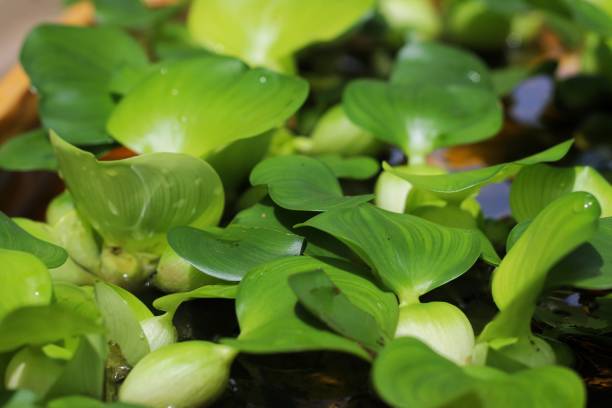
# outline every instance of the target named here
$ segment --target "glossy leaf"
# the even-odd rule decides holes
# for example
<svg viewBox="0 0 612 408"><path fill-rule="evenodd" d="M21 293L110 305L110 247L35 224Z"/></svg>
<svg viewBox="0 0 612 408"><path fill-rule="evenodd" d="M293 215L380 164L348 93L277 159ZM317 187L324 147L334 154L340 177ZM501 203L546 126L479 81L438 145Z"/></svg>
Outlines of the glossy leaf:
<svg viewBox="0 0 612 408"><path fill-rule="evenodd" d="M21 52L21 62L40 97L39 110L44 127L59 132L70 142L76 144L96 144L112 142L106 131L106 122L113 108L114 104L107 87L115 69L125 66L142 66L148 63L145 52L135 40L125 33L111 28L91 28L54 25L40 25L31 32L26 39Z"/></svg>
<svg viewBox="0 0 612 408"><path fill-rule="evenodd" d="M557 161L566 155L573 143L573 140L568 140L534 155L516 161L478 169L441 175L417 175L383 164L384 169L410 182L414 187L430 191L449 199L460 201L477 191L481 186L501 181L516 174L522 167L539 163Z"/></svg>
<svg viewBox="0 0 612 408"><path fill-rule="evenodd" d="M174 226L191 224L203 226L217 223L223 210L224 201L221 181L213 169L204 161L184 155L165 153L151 154L123 160L108 162L98 162L93 155L73 147L53 134L52 141L59 161L61 173L80 213L106 239L107 244L121 246L129 245L133 248L150 250L165 240L165 233Z"/></svg>
<svg viewBox="0 0 612 408"><path fill-rule="evenodd" d="M28 306L45 305L51 302L52 291L51 276L43 263L38 259L29 253L4 249L0 249L0 322L8 314L22 307Z"/></svg>
<svg viewBox="0 0 612 408"><path fill-rule="evenodd" d="M388 339L373 316L351 302L348 298L330 279L321 269L292 275L288 279L289 285L297 297L301 305L339 334L356 341L371 350L379 351Z"/></svg>
<svg viewBox="0 0 612 408"><path fill-rule="evenodd" d="M564 194L574 191L582 191L591 193L599 201L602 211L602 217L612 217L612 187L597 171L590 167L555 168L545 165L526 166L520 171L513 182L510 194L510 203L514 218L519 222L533 218L548 204Z"/></svg>
<svg viewBox="0 0 612 408"><path fill-rule="evenodd" d="M151 8L146 6L141 0L93 0L96 10L96 17L99 24L134 29L148 29L171 17L179 11L180 7L175 6Z"/></svg>
<svg viewBox="0 0 612 408"><path fill-rule="evenodd" d="M236 301L236 309L241 330L240 336L236 339L224 339L224 343L248 353L269 353L298 352L316 350L331 350L351 353L366 359L370 358L369 354L355 342L330 332L296 307L298 299L289 286L288 277L298 273L320 269L324 271L331 280L347 297L350 302L373 316L384 333L388 336L392 336L397 320L397 302L394 295L382 291L365 278L308 257L291 257L271 262L251 270L240 283Z"/></svg>
<svg viewBox="0 0 612 408"><path fill-rule="evenodd" d="M70 337L91 334L98 334L104 331L101 321L85 316L71 306L56 303L48 305L24 307L14 311L6 316L0 323L0 352L11 351L25 345L36 345L40 346Z"/></svg>
<svg viewBox="0 0 612 408"><path fill-rule="evenodd" d="M156 299L153 304L154 307L167 313L174 314L178 308L183 302L195 299L217 298L226 299L233 299L236 297L237 289L237 285L206 285L199 288L186 292L177 293L166 295Z"/></svg>
<svg viewBox="0 0 612 408"><path fill-rule="evenodd" d="M391 78L392 83L418 85L425 83L437 85L441 87L456 85L472 87L477 86L490 91L493 86L491 76L485 64L476 56L459 48L433 42L421 42L413 41L402 48L398 54Z"/></svg>
<svg viewBox="0 0 612 408"><path fill-rule="evenodd" d="M189 29L196 41L216 52L237 56L253 66L264 66L278 68L282 60L289 58L298 50L311 43L333 39L352 26L373 7L373 0L341 0L333 2L318 0L301 1L297 0L196 0L190 10L188 22Z"/></svg>
<svg viewBox="0 0 612 408"><path fill-rule="evenodd" d="M47 132L42 129L37 129L14 137L9 139L0 146L0 168L11 171L53 170L57 169L57 162L47 136Z"/></svg>
<svg viewBox="0 0 612 408"><path fill-rule="evenodd" d="M132 366L150 351L149 345L142 328L139 322L137 314L133 311L128 302L119 294L121 289L99 281L95 286L96 301L103 316L109 340L114 342L120 347L122 354Z"/></svg>
<svg viewBox="0 0 612 408"><path fill-rule="evenodd" d="M375 387L380 395L386 402L395 407L433 408L442 406L450 408L473 406L492 408L507 408L519 406L528 407L536 407L551 406L569 408L579 408L585 405L585 390L580 378L570 370L562 367L551 366L519 371L514 374L507 374L489 367L477 366L461 368L437 354L416 339L405 338L396 340L387 346L374 362L373 377Z"/></svg>
<svg viewBox="0 0 612 408"><path fill-rule="evenodd" d="M245 227L238 225L232 225L223 229L210 228L206 230L200 230L188 227L179 227L170 231L168 235L168 242L177 254L204 273L226 281L239 281L247 272L255 267L270 261L288 256L295 256L300 255L304 243L302 237L272 229L253 227Z"/></svg>
<svg viewBox="0 0 612 408"><path fill-rule="evenodd" d="M340 185L332 169L319 160L305 156L294 156L290 155L271 158L259 163L252 171L250 179L252 185L267 185L269 195L275 203L286 209L304 211L325 211L336 208L346 208L354 206L372 199L372 195L350 196L344 196Z"/></svg>
<svg viewBox="0 0 612 408"><path fill-rule="evenodd" d="M300 225L317 228L334 236L346 244L372 268L381 281L398 295L402 303L412 303L420 296L456 278L468 270L480 255L481 249L480 237L474 231L444 227L407 214L391 213L368 204L352 208L325 212Z"/></svg>
<svg viewBox="0 0 612 408"><path fill-rule="evenodd" d="M437 148L475 142L491 136L497 132L501 126L502 120L501 106L493 92L479 87L451 86L444 88L434 84L407 85L370 80L358 80L351 83L346 89L343 96L343 106L350 120L370 132L381 140L398 146L415 160L422 163L423 157Z"/></svg>
<svg viewBox="0 0 612 408"><path fill-rule="evenodd" d="M568 285L583 289L596 290L606 290L612 288L612 253L609 249L612 244L612 217L599 219L597 231L587 242L581 245L566 256L554 266L547 279L547 286L555 286ZM530 221L525 221L514 227L508 237L507 250L511 248L525 231L529 225Z"/></svg>
<svg viewBox="0 0 612 408"><path fill-rule="evenodd" d="M341 178L360 180L368 179L377 174L380 168L378 162L374 159L369 157L363 156L344 158L338 155L322 155L317 158L329 167L330 167L336 177Z"/></svg>
<svg viewBox="0 0 612 408"><path fill-rule="evenodd" d="M0 212L0 248L25 252L32 254L45 263L47 267L53 268L61 266L66 260L68 255L64 249L45 241L39 239L29 234L8 217L4 213Z"/></svg>
<svg viewBox="0 0 612 408"><path fill-rule="evenodd" d="M537 299L545 283L548 273L555 264L574 249L591 238L596 231L600 212L599 204L592 195L582 192L575 192L562 196L543 209L506 255L494 273L492 283L493 299L501 312L485 328L479 339L487 342L508 340L510 344L518 342L515 348L522 347L529 338L534 347L536 347L531 334L530 323ZM530 365L537 365L539 360L529 361L525 359L538 358L536 353L528 353L524 356L517 356L518 360Z"/></svg>
<svg viewBox="0 0 612 408"><path fill-rule="evenodd" d="M301 79L285 76L263 69L250 69L236 59L213 56L160 63L159 69L140 82L122 100L114 111L108 123L108 129L112 136L124 145L139 153L166 152L178 152L200 157L237 140L252 137L279 126L301 106L308 94L308 84Z"/></svg>

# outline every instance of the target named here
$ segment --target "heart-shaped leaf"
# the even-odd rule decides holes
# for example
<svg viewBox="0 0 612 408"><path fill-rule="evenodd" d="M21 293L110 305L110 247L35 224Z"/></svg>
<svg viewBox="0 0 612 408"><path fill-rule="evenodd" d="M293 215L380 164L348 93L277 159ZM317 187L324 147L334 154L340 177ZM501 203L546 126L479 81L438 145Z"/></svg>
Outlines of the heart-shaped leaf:
<svg viewBox="0 0 612 408"><path fill-rule="evenodd" d="M82 216L112 245L150 250L163 243L167 231L175 226L191 224L201 226L217 224L224 206L223 190L220 179L213 169L204 161L185 155L166 153L151 154L113 162L100 162L91 154L68 144L56 135L52 134L51 139L57 155L62 175Z"/></svg>
<svg viewBox="0 0 612 408"><path fill-rule="evenodd" d="M534 342L530 326L531 318L535 309L537 299L545 283L548 274L553 266L561 259L593 236L597 229L601 209L597 201L592 195L582 192L573 192L565 195L550 203L532 222L503 259L493 276L492 285L493 299L501 312L486 326L479 339L490 343L504 339L511 339L510 344L518 341L516 347L539 348ZM537 360L537 353L526 352L514 357L528 365L536 365L548 359Z"/></svg>
<svg viewBox="0 0 612 408"><path fill-rule="evenodd" d="M402 48L399 53L392 74L391 83L418 85L426 83L442 87L454 85L459 85L471 87L476 86L491 90L493 86L491 76L485 64L476 56L466 51L453 47L433 42L421 42L413 41Z"/></svg>
<svg viewBox="0 0 612 408"><path fill-rule="evenodd" d="M29 253L4 249L0 249L0 322L9 313L22 307L28 306L45 305L50 303L52 294L51 276L43 263L38 259Z"/></svg>
<svg viewBox="0 0 612 408"><path fill-rule="evenodd" d="M371 200L373 195L350 196L344 196L340 185L332 169L317 159L305 156L288 155L271 158L259 163L252 171L250 179L252 185L267 185L269 195L275 203L286 209L302 211L325 211L335 208L348 208Z"/></svg>
<svg viewBox="0 0 612 408"><path fill-rule="evenodd" d="M349 301L374 317L385 334L390 337L394 332L398 314L398 306L394 295L382 291L367 279L308 257L301 256L281 259L261 266L250 271L240 283L236 303L236 309L241 330L240 336L236 339L224 339L223 342L242 351L252 353L267 353L296 352L316 350L331 350L351 353L366 359L370 359L370 354L354 341L339 336L321 327L307 314L297 308L298 299L289 286L288 277L298 273L321 269L347 297Z"/></svg>
<svg viewBox="0 0 612 408"><path fill-rule="evenodd" d="M108 123L108 129L112 136L124 145L139 153L166 152L178 152L200 157L237 140L255 136L280 125L302 105L308 93L308 83L298 78L285 76L263 69L250 69L236 59L212 56L161 63L157 70L140 82L123 98L114 111Z"/></svg>
<svg viewBox="0 0 612 408"><path fill-rule="evenodd" d="M385 163L383 165L384 169L410 182L414 187L436 193L447 199L455 201L461 201L478 190L481 186L501 181L516 174L522 167L539 163L557 161L566 155L573 143L573 140L568 140L534 155L516 161L478 169L441 175L420 175L397 168L392 167Z"/></svg>
<svg viewBox="0 0 612 408"><path fill-rule="evenodd" d="M369 179L370 178L377 174L380 168L378 162L373 158L362 156L344 158L338 155L323 155L318 157L318 159L327 165L332 171L337 178L343 178L361 180Z"/></svg>
<svg viewBox="0 0 612 408"><path fill-rule="evenodd" d="M301 305L339 334L356 341L373 351L379 351L388 339L384 332L379 326L375 318L369 313L352 303L348 298L330 279L321 269L292 275L289 278L289 285L298 298Z"/></svg>
<svg viewBox="0 0 612 408"><path fill-rule="evenodd" d="M223 229L210 228L203 230L187 227L179 227L170 231L168 235L168 241L170 245L176 252L180 256L202 272L220 279L231 281L239 281L250 269L270 261L288 256L295 256L300 255L304 243L302 237L273 229L254 227L246 227L239 225L232 225Z"/></svg>
<svg viewBox="0 0 612 408"><path fill-rule="evenodd" d="M35 256L43 262L48 268L55 268L60 266L66 262L68 255L63 248L37 238L33 236L20 227L12 220L0 211L0 248L18 251L27 252Z"/></svg>
<svg viewBox="0 0 612 408"><path fill-rule="evenodd" d="M216 52L236 56L254 66L265 66L277 68L296 51L313 42L330 40L344 32L369 10L373 6L374 0L339 0L332 2L321 0L302 1L298 0L241 0L229 2L222 0L195 0L190 10L188 22L189 29L196 41Z"/></svg>
<svg viewBox="0 0 612 408"><path fill-rule="evenodd" d="M534 218L546 205L562 195L574 191L583 191L591 193L599 201L602 211L602 217L612 217L612 186L594 169L590 167L555 168L542 164L524 167L514 179L510 193L510 204L514 218L519 222Z"/></svg>
<svg viewBox="0 0 612 408"><path fill-rule="evenodd" d="M0 168L7 170L14 171L53 170L57 169L57 162L50 144L48 138L47 132L42 129L37 129L14 137L3 143L0 147Z"/></svg>
<svg viewBox="0 0 612 408"><path fill-rule="evenodd" d="M508 407L537 407L550 406L572 408L581 408L585 402L585 390L580 378L567 368L550 366L520 371L514 374L508 374L489 367L477 366L459 367L434 352L416 339L402 338L394 341L384 348L374 363L373 376L374 385L380 395L386 402L395 407L404 407L433 408L440 407L457 408L470 406L487 408Z"/></svg>
<svg viewBox="0 0 612 408"><path fill-rule="evenodd" d="M342 241L371 266L381 281L399 296L401 303L413 303L420 296L456 278L468 270L481 254L481 244L480 237L475 231L445 227L408 214L391 213L371 205L366 204L352 208L330 211L320 214L300 225L317 228L330 234Z"/></svg>
<svg viewBox="0 0 612 408"><path fill-rule="evenodd" d="M453 85L444 88L434 84L412 84L408 85L369 80L358 80L351 83L346 89L343 96L343 106L349 118L356 124L367 130L381 140L398 146L417 163L424 161L424 156L441 147L469 143L484 139L496 133L502 125L502 109L497 97L492 91L476 86L470 87Z"/></svg>
<svg viewBox="0 0 612 408"><path fill-rule="evenodd" d="M98 27L92 28L51 25L40 25L31 32L26 39L21 52L21 62L40 98L39 111L44 127L59 132L70 142L76 144L96 144L112 142L106 131L106 123L114 105L108 86L114 71L125 66L144 66L149 62L144 51L137 42L124 32L115 29Z"/></svg>

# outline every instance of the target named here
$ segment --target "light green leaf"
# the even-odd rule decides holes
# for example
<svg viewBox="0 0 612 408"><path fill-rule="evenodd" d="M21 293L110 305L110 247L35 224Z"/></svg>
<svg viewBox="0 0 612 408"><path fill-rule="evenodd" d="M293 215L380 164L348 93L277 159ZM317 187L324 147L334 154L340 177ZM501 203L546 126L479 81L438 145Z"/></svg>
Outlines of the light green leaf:
<svg viewBox="0 0 612 408"><path fill-rule="evenodd" d="M607 290L612 288L612 253L609 249L612 244L612 217L599 219L597 231L586 243L582 244L556 264L548 275L547 286L558 286L567 285L583 289L594 290ZM507 247L509 251L529 225L530 221L525 221L514 227L508 237Z"/></svg>
<svg viewBox="0 0 612 408"><path fill-rule="evenodd" d="M538 296L543 288L548 274L553 266L566 255L591 238L596 231L600 212L599 204L592 195L582 192L573 192L565 195L554 201L542 210L506 255L494 273L492 283L493 299L501 312L485 328L478 340L488 342L495 348L502 346L509 346L508 351L518 360L528 365L538 365L548 362L550 349L541 339L537 345L531 331L530 324Z"/></svg>
<svg viewBox="0 0 612 408"><path fill-rule="evenodd" d="M308 84L303 80L274 73L265 69L250 69L236 59L211 56L160 63L159 68L133 88L122 100L114 111L108 123L108 129L112 136L124 145L139 153L166 152L178 152L200 157L237 140L252 137L281 125L303 104L308 92Z"/></svg>
<svg viewBox="0 0 612 408"><path fill-rule="evenodd" d="M174 226L191 224L201 226L217 224L223 210L224 201L221 181L213 169L205 161L184 155L165 153L151 154L123 160L108 162L98 162L93 155L68 144L53 133L51 139L59 161L61 173L80 213L105 239L109 245L123 246L145 250L155 250L165 239L165 233Z"/></svg>
<svg viewBox="0 0 612 408"><path fill-rule="evenodd" d="M391 77L391 83L402 84L419 85L424 83L436 85L443 87L455 85L474 87L480 87L486 90L491 90L493 86L491 76L486 66L477 56L458 48L434 42L420 42L414 41L409 43L400 50Z"/></svg>
<svg viewBox="0 0 612 408"><path fill-rule="evenodd" d="M290 275L288 279L289 285L298 298L301 305L339 334L350 339L354 340L373 351L379 351L389 339L372 315L354 304L347 297L330 279L322 269Z"/></svg>
<svg viewBox="0 0 612 408"><path fill-rule="evenodd" d="M47 267L52 268L61 266L66 260L68 256L65 250L60 247L37 238L31 235L19 226L2 212L0 212L0 248L30 253L42 261Z"/></svg>
<svg viewBox="0 0 612 408"><path fill-rule="evenodd" d="M345 243L371 267L382 282L399 296L401 303L413 303L422 295L456 278L468 270L477 259L481 251L481 239L475 231L445 227L407 214L391 213L368 204L352 208L325 212L300 225L312 227L325 231Z"/></svg>
<svg viewBox="0 0 612 408"><path fill-rule="evenodd" d="M236 297L237 289L237 285L206 285L191 291L171 294L157 298L152 305L157 309L164 311L173 315L183 302L193 299L219 298L224 299L233 299Z"/></svg>
<svg viewBox="0 0 612 408"><path fill-rule="evenodd" d="M13 311L26 306L46 305L51 302L52 290L51 277L45 265L38 259L29 253L4 249L0 249L0 322L6 316Z"/></svg>
<svg viewBox="0 0 612 408"><path fill-rule="evenodd" d="M137 42L124 32L109 28L93 27L73 27L61 25L40 25L30 32L22 48L20 60L40 98L39 110L44 127L59 132L70 142L76 144L96 144L112 142L105 129L108 117L113 109L114 103L107 88L114 71L125 66L145 66L148 61L144 51Z"/></svg>
<svg viewBox="0 0 612 408"><path fill-rule="evenodd" d="M300 255L304 244L303 238L293 234L271 229L255 227L246 227L239 225L232 225L223 229L210 228L203 230L187 227L180 227L172 229L168 235L168 242L177 254L204 273L226 281L240 281L247 272L255 267L270 261L288 256L295 256Z"/></svg>
<svg viewBox="0 0 612 408"><path fill-rule="evenodd" d="M601 217L612 217L612 186L593 168L580 166L568 168L555 168L542 164L524 167L518 174L512 184L510 195L510 204L514 218L519 222L534 218L545 206L564 194L574 191L582 191L591 193L599 201L602 211Z"/></svg>
<svg viewBox="0 0 612 408"><path fill-rule="evenodd" d="M302 137L295 140L297 149L304 154L311 154L315 155L324 154L337 154L343 156L351 156L363 154L372 154L379 150L379 145L372 135L351 122L346 115L341 105L335 105L326 112L319 120L310 138Z"/></svg>
<svg viewBox="0 0 612 408"><path fill-rule="evenodd" d="M379 162L372 158L364 156L360 156L345 158L338 155L322 155L317 158L327 165L332 171L337 178L342 178L360 180L368 179L377 174L380 168L378 163Z"/></svg>
<svg viewBox="0 0 612 408"><path fill-rule="evenodd" d="M106 403L99 400L81 396L69 396L56 399L49 402L47 406L49 408L143 408L142 406L117 402L111 403Z"/></svg>
<svg viewBox="0 0 612 408"><path fill-rule="evenodd" d="M576 374L566 368L551 366L519 371L514 374L507 374L489 367L475 366L461 368L437 354L416 339L405 338L394 341L385 348L374 362L373 379L376 390L385 401L395 407L435 408L439 407L458 408L466 407L507 408L519 406L532 408L546 407L581 408L585 403L585 390L581 380Z"/></svg>
<svg viewBox="0 0 612 408"><path fill-rule="evenodd" d="M129 303L120 293L120 289L112 285L102 282L98 282L95 287L96 300L105 322L108 339L116 344L120 347L122 354L131 365L135 364L150 351L149 345L138 319L138 315L133 310Z"/></svg>
<svg viewBox="0 0 612 408"><path fill-rule="evenodd" d="M38 129L10 138L0 146L0 167L6 170L13 171L54 170L57 168L57 162L47 136L47 132L42 129Z"/></svg>
<svg viewBox="0 0 612 408"><path fill-rule="evenodd" d="M287 58L297 51L310 43L331 40L348 29L373 6L373 0L339 0L332 2L321 0L300 1L296 0L195 0L191 7L188 20L188 27L196 41L216 52L237 56L253 66L265 66L276 68Z"/></svg>
<svg viewBox="0 0 612 408"><path fill-rule="evenodd" d="M568 140L534 155L516 161L478 169L441 175L422 175L414 174L392 167L385 163L383 165L384 169L408 181L415 187L436 193L444 198L456 201L461 201L478 190L485 185L501 181L516 174L522 167L539 163L557 161L566 155L573 143L573 140Z"/></svg>
<svg viewBox="0 0 612 408"><path fill-rule="evenodd" d="M25 345L36 345L40 346L66 338L88 334L98 334L104 331L101 321L85 317L81 312L74 310L73 306L56 303L44 306L32 306L20 308L7 315L0 323L0 352L11 351Z"/></svg>
<svg viewBox="0 0 612 408"><path fill-rule="evenodd" d="M350 196L343 196L342 189L331 168L320 161L311 157L290 155L271 158L259 163L252 171L250 179L252 185L267 185L269 195L275 203L286 209L304 211L325 211L335 208L347 208L373 199L373 195Z"/></svg>
<svg viewBox="0 0 612 408"><path fill-rule="evenodd" d="M370 132L381 140L398 146L416 162L424 162L424 156L438 148L474 142L490 137L498 131L502 122L502 109L497 97L492 91L476 86L469 87L454 85L443 88L434 84L399 84L370 80L358 80L351 83L346 89L343 96L343 106L350 120Z"/></svg>
<svg viewBox="0 0 612 408"><path fill-rule="evenodd" d="M339 336L318 325L316 321L311 322L308 314L300 313L296 306L298 299L289 286L288 277L298 273L320 269L324 271L335 285L347 296L349 301L373 316L386 335L392 336L397 320L397 302L394 295L382 291L365 278L308 257L301 256L282 259L261 266L250 271L240 283L236 303L236 309L241 330L240 336L236 339L223 339L224 343L248 353L269 353L298 352L316 350L329 350L340 351L354 354L367 360L371 357L363 348L353 341Z"/></svg>

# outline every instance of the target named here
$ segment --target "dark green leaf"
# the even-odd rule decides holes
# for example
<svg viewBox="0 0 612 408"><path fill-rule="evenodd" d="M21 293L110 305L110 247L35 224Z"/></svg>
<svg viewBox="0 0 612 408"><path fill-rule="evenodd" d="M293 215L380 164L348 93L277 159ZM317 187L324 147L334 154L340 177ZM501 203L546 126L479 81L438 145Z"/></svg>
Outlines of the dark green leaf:
<svg viewBox="0 0 612 408"><path fill-rule="evenodd" d="M377 174L380 168L378 162L372 158L363 156L344 158L338 155L322 155L317 158L329 167L337 178L343 178L361 180L369 179L370 178Z"/></svg>
<svg viewBox="0 0 612 408"><path fill-rule="evenodd" d="M286 209L304 211L325 211L335 208L348 208L373 199L373 195L350 196L344 196L333 170L319 160L305 156L294 156L290 155L271 158L259 163L253 170L250 179L252 185L267 185L269 195L275 203Z"/></svg>
<svg viewBox="0 0 612 408"><path fill-rule="evenodd" d="M6 170L13 171L54 170L57 168L57 162L53 152L52 146L50 145L47 132L42 129L38 129L14 137L3 143L0 147L0 167Z"/></svg>
<svg viewBox="0 0 612 408"><path fill-rule="evenodd" d="M293 234L271 229L255 227L246 227L239 225L232 225L223 229L210 228L206 230L200 230L188 227L178 227L170 231L168 235L168 242L178 255L190 263L199 270L211 276L228 281L239 281L247 272L255 267L270 261L288 256L295 256L300 255L303 245L303 238Z"/></svg>

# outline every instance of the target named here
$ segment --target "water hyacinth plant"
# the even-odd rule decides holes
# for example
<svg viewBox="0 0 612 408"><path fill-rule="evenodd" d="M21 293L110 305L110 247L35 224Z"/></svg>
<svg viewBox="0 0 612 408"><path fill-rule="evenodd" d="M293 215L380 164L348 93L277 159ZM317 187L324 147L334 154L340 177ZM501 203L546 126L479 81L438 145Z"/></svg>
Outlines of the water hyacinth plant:
<svg viewBox="0 0 612 408"><path fill-rule="evenodd" d="M151 407L157 408L338 406L449 407L600 407L610 402L610 334L612 330L612 194L610 162L612 11L603 1L367 0L318 1L282 0L92 0L66 6L69 13L88 13L84 27L43 23L29 32L19 53L26 93L17 107L0 105L0 136L26 130L0 145L0 183L0 405L10 408ZM18 192L1 183L26 176L51 180L50 192L17 207L9 205ZM36 94L36 124L16 114ZM524 121L518 112L538 113ZM9 99L0 82L0 101ZM11 118L21 126L4 126Z"/></svg>

